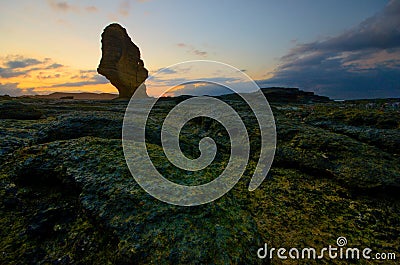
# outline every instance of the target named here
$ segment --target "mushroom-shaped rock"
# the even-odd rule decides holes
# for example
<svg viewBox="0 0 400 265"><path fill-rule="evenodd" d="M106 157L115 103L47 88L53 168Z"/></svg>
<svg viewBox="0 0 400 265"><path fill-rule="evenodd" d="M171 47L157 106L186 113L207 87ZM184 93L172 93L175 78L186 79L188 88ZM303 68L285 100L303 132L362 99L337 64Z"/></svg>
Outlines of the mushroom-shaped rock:
<svg viewBox="0 0 400 265"><path fill-rule="evenodd" d="M144 65L144 64L140 57L141 57L139 48L132 42L125 28L118 24L114 23L107 26L104 30L101 36L102 49L102 57L99 65L97 69L98 73L104 76L118 89L120 98L130 98L141 84L145 81L148 76L148 72ZM141 95L137 96L147 97L145 90L140 90Z"/></svg>

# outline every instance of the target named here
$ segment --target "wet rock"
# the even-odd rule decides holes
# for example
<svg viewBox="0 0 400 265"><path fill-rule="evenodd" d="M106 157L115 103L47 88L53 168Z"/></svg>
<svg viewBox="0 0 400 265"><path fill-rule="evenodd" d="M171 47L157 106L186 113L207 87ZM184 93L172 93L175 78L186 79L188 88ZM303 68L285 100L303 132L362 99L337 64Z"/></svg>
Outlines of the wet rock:
<svg viewBox="0 0 400 265"><path fill-rule="evenodd" d="M5 192L3 202L5 209L10 210L15 209L15 207L17 207L20 201L18 197L17 196L17 191L18 191L16 186L14 183L10 183L4 187Z"/></svg>
<svg viewBox="0 0 400 265"><path fill-rule="evenodd" d="M56 260L55 260L51 263L54 265L66 265L71 264L71 257L69 255L65 255L61 257Z"/></svg>
<svg viewBox="0 0 400 265"><path fill-rule="evenodd" d="M120 113L100 112L86 112L78 115L72 114L68 114L59 116L56 121L52 122L49 126L45 128L38 133L38 142L43 143L58 140L62 140L73 139L86 136L95 136L110 139L120 139L121 135L122 121L123 117Z"/></svg>
<svg viewBox="0 0 400 265"><path fill-rule="evenodd" d="M396 154L400 154L400 130L396 129L380 129L363 126L353 126L335 122L329 121L316 121L308 123L328 130L337 133L349 136L360 141L382 149L390 153Z"/></svg>
<svg viewBox="0 0 400 265"><path fill-rule="evenodd" d="M228 197L222 200L216 205L212 204L196 208L177 207L163 203L146 194L136 183L130 175L125 163L120 140L111 140L89 137L81 138L67 141L57 141L29 148L16 155L25 161L19 160L21 166L18 171L17 176L28 170L28 173L19 177L18 183L30 185L49 182L40 177L45 173L42 169L41 174L33 173L31 168L58 168L60 160L68 175L73 177L75 182L82 190L79 196L84 212L88 214L117 234L120 241L119 250L121 260L136 260L142 263L149 263L169 258L169 252L163 252L161 256L149 254L148 249L162 247L178 253L172 258L179 263L188 263L195 257L198 262L206 263L216 259L221 262L231 259L232 251L235 256L234 260L238 261L244 260L251 261L252 252L256 251L255 246L261 244L261 239L255 228L254 221L250 215ZM49 228L54 224L54 215L62 215L65 209L60 214L52 214L57 211L40 211L30 222L28 234L34 236L48 235ZM31 183L21 182L21 178L25 179L32 178ZM219 247L225 248L226 251L214 252ZM159 146L149 145L149 148L159 150ZM241 240L235 231L242 231ZM157 242L152 239L155 234L159 236ZM80 253L80 248L75 251ZM45 161L44 165L39 161Z"/></svg>
<svg viewBox="0 0 400 265"><path fill-rule="evenodd" d="M70 213L65 209L61 207L57 207L53 208L50 208L43 210L38 211L30 221L28 226L26 230L27 235L33 237L37 238L41 238L49 236L54 232L53 228L56 223L57 222L69 217Z"/></svg>
<svg viewBox="0 0 400 265"><path fill-rule="evenodd" d="M242 178L230 192L212 203L196 207L178 207L161 202L147 194L133 179L126 165L120 138L124 104L113 101L108 103L100 102L50 101L40 103L41 108L46 110L46 118L36 121L0 120L0 136L13 146L1 159L0 176L0 202L17 197L18 203L13 207L1 207L0 230L0 247L5 253L0 259L0 263L10 264L35 262L41 264L57 263L96 264L210 264L261 264L255 252L266 242L272 246L318 246L335 245L338 235L344 235L352 246L369 247L377 251L398 252L400 229L398 225L400 218L399 183L400 161L396 153L386 148L385 135L391 135L389 139L396 138L396 128L379 128L379 119L386 115L397 117L395 112L370 117L362 112L356 117L354 107L332 104L272 104L277 126L278 144L274 163L268 177L256 191L248 192L248 184L254 168L260 143L252 139L251 161ZM198 174L182 172L165 160L159 137L163 118L179 99L163 99L156 107L158 111L149 120L146 128L148 152L156 168L172 181L190 185L199 180L209 182L225 168L223 161L229 160L229 139L219 125L204 119L191 120L182 130L180 139L182 151L195 157L199 139L205 136L215 139L219 150L210 170ZM234 106L243 117L250 136L257 138L257 125L247 108L226 96L224 100ZM141 159L144 154L134 153L133 159ZM334 123L321 123L331 119Z"/></svg>
<svg viewBox="0 0 400 265"><path fill-rule="evenodd" d="M7 119L28 120L35 120L39 119L42 115L42 112L36 109L35 107L15 101L11 100L7 100L9 101L0 101L0 119Z"/></svg>

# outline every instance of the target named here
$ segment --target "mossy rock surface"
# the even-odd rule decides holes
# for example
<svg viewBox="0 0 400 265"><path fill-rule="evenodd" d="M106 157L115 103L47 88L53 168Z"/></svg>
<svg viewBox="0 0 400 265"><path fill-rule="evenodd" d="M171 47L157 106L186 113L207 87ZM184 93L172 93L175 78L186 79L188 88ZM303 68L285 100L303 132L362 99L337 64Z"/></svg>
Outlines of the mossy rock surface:
<svg viewBox="0 0 400 265"><path fill-rule="evenodd" d="M275 159L268 176L257 190L249 192L247 187L256 163L260 142L257 125L247 106L237 101L221 97L235 108L244 120L252 141L250 159L244 175L234 188L224 196L209 204L193 207L182 207L170 205L151 197L135 182L126 165L120 135L126 102L76 101L60 103L49 101L25 101L43 114L39 121L0 119L0 163L0 198L2 202L0 210L0 264L264 264L271 261L257 259L257 250L265 244L275 247L324 247L335 244L338 236L345 236L350 247L368 247L377 252L394 252L400 256L400 157L397 149L399 129L394 123L384 121L390 118L400 120L399 111L387 110L373 114L353 103L295 104L272 103L272 107L277 124L278 142ZM169 163L163 154L159 135L163 118L176 103L176 99L163 99L157 106L146 128L148 152L158 170L175 182L191 185L209 181L221 172L229 158L230 142L221 124L208 119L196 119L186 125L180 135L182 151L191 158L200 155L195 147L203 136L213 137L220 152L208 170L198 174L188 174ZM348 264L346 260L325 260L317 261L324 264ZM310 260L296 261L283 264L318 264ZM281 264L281 260L274 259L271 264ZM373 261L362 260L367 265Z"/></svg>

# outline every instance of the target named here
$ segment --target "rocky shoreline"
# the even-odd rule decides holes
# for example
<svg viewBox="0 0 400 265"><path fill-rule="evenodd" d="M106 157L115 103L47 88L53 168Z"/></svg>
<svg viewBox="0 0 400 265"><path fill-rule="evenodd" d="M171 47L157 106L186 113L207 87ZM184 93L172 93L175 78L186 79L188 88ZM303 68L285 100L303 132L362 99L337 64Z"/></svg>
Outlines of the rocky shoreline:
<svg viewBox="0 0 400 265"><path fill-rule="evenodd" d="M127 101L56 100L52 99L0 99L0 109L15 108L13 112L2 111L1 119L0 170L1 229L0 264L150 264L261 264L269 261L257 259L257 250L265 243L278 247L321 247L335 244L337 236L345 236L352 247L369 247L375 251L400 253L400 236L400 111L394 108L368 108L365 102L335 102L306 92L280 89L264 91L269 100L276 120L278 141L275 159L268 177L255 192L247 192L247 186L257 158L257 151L253 151L245 175L231 191L213 203L195 207L179 207L166 204L155 199L142 190L130 175L123 155L121 143L121 127ZM181 172L166 162L159 141L160 123L170 108L179 102L181 98L168 98L160 101L147 129L149 153L158 169L176 182L191 183L197 174L182 177ZM229 149L228 139L217 123L205 118L191 122L182 133L182 147L189 155L196 156L196 150L184 147L196 145L199 139L191 135L208 135L215 139L221 152ZM230 153L225 151L202 177L211 180L221 169ZM233 96L220 96L242 115L250 117L247 107ZM258 143L256 123L249 118L246 123L251 139L251 150L257 150ZM326 264L347 264L342 260L319 260Z"/></svg>

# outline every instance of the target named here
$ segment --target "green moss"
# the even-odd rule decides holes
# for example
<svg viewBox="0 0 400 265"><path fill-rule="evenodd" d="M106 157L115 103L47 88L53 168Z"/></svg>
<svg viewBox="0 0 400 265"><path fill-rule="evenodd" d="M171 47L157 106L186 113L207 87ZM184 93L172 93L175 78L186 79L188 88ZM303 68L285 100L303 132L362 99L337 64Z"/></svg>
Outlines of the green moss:
<svg viewBox="0 0 400 265"><path fill-rule="evenodd" d="M135 181L127 168L120 139L112 139L113 131L119 131L124 108L121 103L104 104L72 103L53 107L50 102L38 103L46 118L38 121L0 121L0 127L8 138L1 147L7 147L0 157L0 198L2 202L0 220L0 263L44 264L61 262L76 264L252 264L263 263L256 256L257 249L265 243L275 247L322 247L335 244L337 236L345 236L352 247L369 247L375 251L399 253L400 229L399 183L398 128L392 121L398 119L398 114L390 110L366 110L357 105L344 104L290 105L273 104L278 134L278 144L272 169L260 187L253 192L248 192L248 184L257 163L260 146L259 130L248 108L238 101L234 101L235 108L244 119L251 139L251 157L244 175L231 191L213 203L195 207L178 207L161 202L147 194ZM219 150L217 158L206 170L189 174L175 167L167 161L161 147L159 132L162 119L175 104L166 100L156 106L158 110L147 125L147 148L154 164L161 173L177 183L196 185L212 180L224 169L229 158L230 146L229 139L219 124L206 119L194 120L184 128L180 136L182 151L190 157L198 156L198 140L207 135L216 140ZM98 120L113 120L104 128L97 123L86 125L85 132L63 140L57 139L60 131L78 116ZM40 139L51 139L40 144ZM332 260L321 260L327 264ZM337 259L338 264L346 263Z"/></svg>

